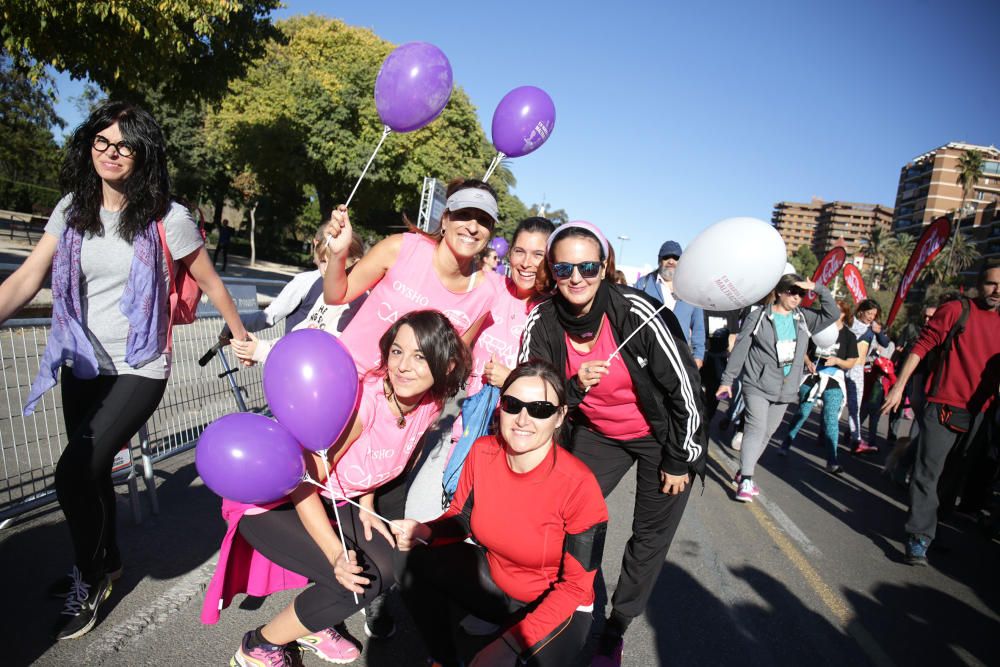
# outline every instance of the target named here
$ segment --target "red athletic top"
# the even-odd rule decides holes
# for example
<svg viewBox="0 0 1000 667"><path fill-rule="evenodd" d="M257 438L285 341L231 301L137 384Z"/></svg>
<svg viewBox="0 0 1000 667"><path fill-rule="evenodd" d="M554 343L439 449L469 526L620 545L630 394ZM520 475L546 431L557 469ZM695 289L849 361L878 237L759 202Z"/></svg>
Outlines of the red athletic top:
<svg viewBox="0 0 1000 667"><path fill-rule="evenodd" d="M587 393L579 408L594 429L607 437L619 440L631 440L651 434L650 426L639 406L635 388L628 370L619 353L612 361L607 375ZM618 347L606 315L602 322L596 343L590 353L582 353L574 349L568 335L566 343L567 349L567 377L575 376L584 361L607 360Z"/></svg>
<svg viewBox="0 0 1000 667"><path fill-rule="evenodd" d="M586 465L560 447L553 447L548 457L532 471L521 474L512 471L502 448L494 436L484 436L475 442L467 458L448 512L429 524L434 542L455 542L471 535L485 548L492 578L502 590L516 600L527 603L541 599L541 603L522 620L505 632L505 638L523 654L531 655L558 632L579 607L592 604L594 599L593 583L596 569L600 564L608 515L606 505L595 477Z"/></svg>
<svg viewBox="0 0 1000 667"><path fill-rule="evenodd" d="M956 336L943 368L941 381L936 396L927 396L927 401L966 409L974 414L987 411L1000 381L1000 369L997 360L1000 350L1000 313L983 309L972 299L964 332ZM922 359L934 348L942 344L953 325L961 315L962 306L960 301L951 301L940 306L933 317L924 327L911 352ZM929 372L926 390L930 390L934 372Z"/></svg>

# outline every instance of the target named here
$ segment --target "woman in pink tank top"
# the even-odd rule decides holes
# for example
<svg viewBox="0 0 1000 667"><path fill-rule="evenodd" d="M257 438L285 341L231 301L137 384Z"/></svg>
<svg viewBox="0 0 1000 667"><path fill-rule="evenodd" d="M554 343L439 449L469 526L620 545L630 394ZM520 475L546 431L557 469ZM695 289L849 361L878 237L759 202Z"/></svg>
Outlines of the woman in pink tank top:
<svg viewBox="0 0 1000 667"><path fill-rule="evenodd" d="M435 309L446 315L467 343L471 345L486 318L498 288L476 265L476 258L489 241L497 220L498 212L495 190L481 181L470 179L451 184L447 192L448 197L439 232L433 235L415 231L389 236L378 243L347 273L345 264L353 233L346 207L340 205L328 224L329 265L324 281L324 295L327 303L333 305L348 303L367 291L371 294L340 337L353 357L360 374L379 364L377 342L384 331L406 313L421 309Z"/></svg>
<svg viewBox="0 0 1000 667"><path fill-rule="evenodd" d="M338 504L345 545L330 520L334 517L315 486L304 482L282 502L255 510L251 508L237 518L239 537L271 562L314 583L266 625L246 633L232 665L289 665L286 645L295 643L329 661L348 662L359 655L356 648L332 629L394 584L393 559L394 540L388 527L376 517L349 504ZM379 339L380 363L360 380L362 390L357 409L341 438L328 451L332 485L336 498L355 498L370 511L374 506L374 490L400 475L416 452L424 431L437 419L445 401L455 395L469 371L471 354L448 319L439 312L423 310L402 315ZM315 452L305 457L310 478L326 483L325 465ZM213 596L240 584L232 581L230 586L209 586Z"/></svg>

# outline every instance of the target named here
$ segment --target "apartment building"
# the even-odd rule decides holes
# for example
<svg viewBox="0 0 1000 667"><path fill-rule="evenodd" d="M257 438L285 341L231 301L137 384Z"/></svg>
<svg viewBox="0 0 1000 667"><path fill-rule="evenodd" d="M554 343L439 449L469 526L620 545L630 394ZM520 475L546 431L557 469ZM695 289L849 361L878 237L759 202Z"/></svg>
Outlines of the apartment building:
<svg viewBox="0 0 1000 667"><path fill-rule="evenodd" d="M772 222L786 243L787 250L790 255L803 245L808 245L819 259L835 246L843 246L847 252L851 261L864 270L870 269L864 257L871 231L877 226L889 231L893 220L893 209L884 205L841 201L826 202L814 197L809 203L779 202L774 207Z"/></svg>

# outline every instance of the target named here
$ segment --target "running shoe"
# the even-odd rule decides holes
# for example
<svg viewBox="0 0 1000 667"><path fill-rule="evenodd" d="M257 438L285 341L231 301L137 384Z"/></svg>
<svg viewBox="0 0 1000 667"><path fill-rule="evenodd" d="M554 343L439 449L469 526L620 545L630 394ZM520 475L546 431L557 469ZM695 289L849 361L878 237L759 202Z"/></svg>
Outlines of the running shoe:
<svg viewBox="0 0 1000 667"><path fill-rule="evenodd" d="M831 474L838 475L843 474L844 470L839 464L833 463L828 463L826 467L826 471Z"/></svg>
<svg viewBox="0 0 1000 667"><path fill-rule="evenodd" d="M388 638L394 635L396 631L396 626L393 617L388 609L385 605L386 592L377 597L366 607L362 610L365 617L364 631L367 637L374 639L383 639Z"/></svg>
<svg viewBox="0 0 1000 667"><path fill-rule="evenodd" d="M70 573L52 583L48 589L47 596L54 599L64 599L69 595L73 588L74 580L72 573ZM119 580L123 574L123 568L120 563L116 569L108 572L107 575L112 582Z"/></svg>
<svg viewBox="0 0 1000 667"><path fill-rule="evenodd" d="M611 634L602 634L596 651L591 663L591 667L621 667L624 652L622 636Z"/></svg>
<svg viewBox="0 0 1000 667"><path fill-rule="evenodd" d="M731 446L734 451L740 451L744 433L741 431L737 431L734 435L731 441Z"/></svg>
<svg viewBox="0 0 1000 667"><path fill-rule="evenodd" d="M742 481L742 475L740 471L738 471L734 477L733 481L736 486L739 487ZM753 496L759 495L759 488L754 482L752 485L752 492Z"/></svg>
<svg viewBox="0 0 1000 667"><path fill-rule="evenodd" d="M78 569L74 566L72 574L72 586L66 598L59 622L56 629L56 639L61 640L78 638L89 632L96 624L100 605L110 596L112 588L110 577L106 575L94 583L87 583Z"/></svg>
<svg viewBox="0 0 1000 667"><path fill-rule="evenodd" d="M755 486L752 479L742 479L739 485L739 488L736 494L736 500L747 503L751 503L755 494Z"/></svg>
<svg viewBox="0 0 1000 667"><path fill-rule="evenodd" d="M866 441L862 440L858 442L856 447L853 451L854 454L865 454L869 453L878 452L878 448L873 446L869 444Z"/></svg>
<svg viewBox="0 0 1000 667"><path fill-rule="evenodd" d="M321 659L334 664L347 664L352 662L360 656L360 652L356 646L333 629L329 628L296 640L300 647L317 655Z"/></svg>
<svg viewBox="0 0 1000 667"><path fill-rule="evenodd" d="M916 566L927 566L927 553L930 543L929 539L916 535L909 535L906 544L905 563Z"/></svg>
<svg viewBox="0 0 1000 667"><path fill-rule="evenodd" d="M254 631L249 631L244 635L240 648L230 661L230 667L292 667L294 663L291 651L286 645L276 645L263 643L252 645Z"/></svg>

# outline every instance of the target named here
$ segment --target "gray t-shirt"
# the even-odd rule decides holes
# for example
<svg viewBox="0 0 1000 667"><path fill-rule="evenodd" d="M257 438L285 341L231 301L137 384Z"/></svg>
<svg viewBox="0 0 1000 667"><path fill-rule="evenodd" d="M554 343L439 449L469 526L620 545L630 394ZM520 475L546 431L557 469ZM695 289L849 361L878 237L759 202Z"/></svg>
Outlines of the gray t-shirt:
<svg viewBox="0 0 1000 667"><path fill-rule="evenodd" d="M120 303L128 278L134 253L132 245L118 235L117 230L120 213L101 209L100 214L105 232L102 236L84 235L81 251L81 301L84 328L94 348L101 375L131 374L161 380L169 376L170 356L165 354L138 369L130 367L125 360L129 322L120 309ZM201 247L203 242L199 229L188 210L177 202L172 202L164 219L167 245L175 261L185 257ZM65 214L73 195L66 195L57 205L45 227L45 232L60 239L66 225ZM169 276L164 266L160 266L163 280L169 287Z"/></svg>

